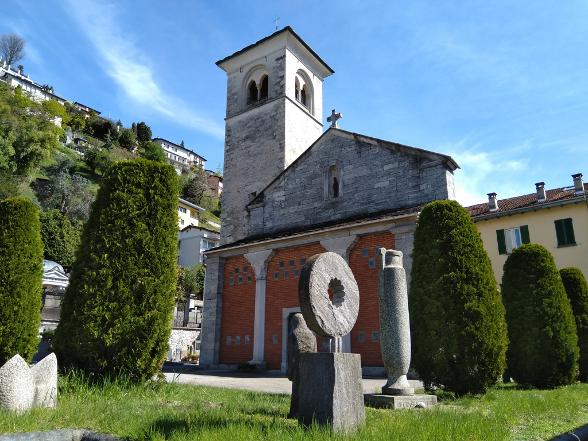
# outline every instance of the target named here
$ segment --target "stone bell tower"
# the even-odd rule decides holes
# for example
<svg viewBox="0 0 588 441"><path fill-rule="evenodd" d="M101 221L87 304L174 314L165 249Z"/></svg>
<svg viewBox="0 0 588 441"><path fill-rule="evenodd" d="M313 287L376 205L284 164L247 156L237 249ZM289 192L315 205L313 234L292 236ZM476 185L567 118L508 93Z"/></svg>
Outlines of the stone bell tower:
<svg viewBox="0 0 588 441"><path fill-rule="evenodd" d="M222 199L222 216L221 243L226 244L245 238L248 234L248 217L246 206L258 192L264 188L307 149L322 133L322 80L334 72L289 26L215 63L227 73L227 101L224 160L224 185Z"/></svg>

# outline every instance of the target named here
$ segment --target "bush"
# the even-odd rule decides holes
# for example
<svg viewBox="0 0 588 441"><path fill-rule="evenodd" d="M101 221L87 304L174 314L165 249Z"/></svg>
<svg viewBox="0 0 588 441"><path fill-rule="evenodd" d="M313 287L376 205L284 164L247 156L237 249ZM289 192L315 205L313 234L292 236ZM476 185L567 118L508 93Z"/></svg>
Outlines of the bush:
<svg viewBox="0 0 588 441"><path fill-rule="evenodd" d="M178 190L176 173L171 166L140 159L115 163L108 171L103 181L82 236L82 242L62 305L61 321L55 335L54 346L62 365L68 368L77 368L101 377L124 376L134 381L149 379L164 361L171 329L176 277L177 241L177 206Z"/></svg>
<svg viewBox="0 0 588 441"><path fill-rule="evenodd" d="M415 234L409 303L411 324L413 365L428 388L432 386L441 386L458 394L484 392L495 383L504 371L507 342L505 314L490 262L476 228L466 210L454 201L436 201L424 207L420 215Z"/></svg>
<svg viewBox="0 0 588 441"><path fill-rule="evenodd" d="M161 146L154 142L149 141L144 143L140 151L140 156L146 159L158 162L167 163L166 154Z"/></svg>
<svg viewBox="0 0 588 441"><path fill-rule="evenodd" d="M136 138L134 133L131 129L123 128L120 132L118 139L119 145L123 148L130 151L134 150L136 143Z"/></svg>
<svg viewBox="0 0 588 441"><path fill-rule="evenodd" d="M67 268L71 267L74 261L76 251L80 243L80 238L81 230L80 223L73 224L69 219L58 210L54 209L42 211L40 216L41 226L41 235L44 246L44 258L56 262Z"/></svg>
<svg viewBox="0 0 588 441"><path fill-rule="evenodd" d="M552 387L572 383L577 375L578 350L576 328L570 303L566 295L562 281L551 255L544 247L536 244L527 244L515 249L505 262L502 283L503 297L505 305L510 345L507 353L508 371L515 381L524 386Z"/></svg>
<svg viewBox="0 0 588 441"><path fill-rule="evenodd" d="M579 363L579 379L584 382L588 382L588 285L584 276L580 269L576 268L565 268L560 270L560 273L565 290L570 301L577 328L578 342L580 354Z"/></svg>
<svg viewBox="0 0 588 441"><path fill-rule="evenodd" d="M0 280L0 366L17 353L29 361L36 351L38 344L38 336L40 320L43 264L43 248L41 240L38 208L28 200L19 198L0 201L0 265L2 269Z"/></svg>

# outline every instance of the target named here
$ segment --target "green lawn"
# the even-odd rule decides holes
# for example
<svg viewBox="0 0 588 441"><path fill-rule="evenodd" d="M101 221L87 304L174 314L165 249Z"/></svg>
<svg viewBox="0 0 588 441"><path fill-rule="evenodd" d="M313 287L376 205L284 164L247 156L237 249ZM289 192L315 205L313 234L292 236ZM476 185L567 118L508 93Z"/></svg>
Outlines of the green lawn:
<svg viewBox="0 0 588 441"><path fill-rule="evenodd" d="M110 433L133 440L194 439L211 440L251 440L344 439L319 429L304 430L298 427L297 422L286 418L289 405L289 396L173 384L151 384L134 388L114 383L103 387L88 386L82 382L66 378L60 381L59 407L55 410L38 409L21 416L0 411L0 433L20 431L35 431L62 428L84 428ZM550 391L518 390L513 387L500 387L479 398L467 398L442 403L433 410L405 410L399 411L366 409L367 419L365 426L351 439L364 440L536 440L545 439L588 422L588 384L578 384Z"/></svg>

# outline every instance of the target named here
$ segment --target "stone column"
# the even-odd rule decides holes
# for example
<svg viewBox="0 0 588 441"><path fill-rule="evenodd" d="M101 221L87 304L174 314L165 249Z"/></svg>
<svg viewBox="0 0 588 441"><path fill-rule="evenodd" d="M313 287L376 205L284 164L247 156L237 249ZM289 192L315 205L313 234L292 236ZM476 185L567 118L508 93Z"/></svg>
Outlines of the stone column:
<svg viewBox="0 0 588 441"><path fill-rule="evenodd" d="M200 366L207 367L217 366L219 363L219 357L221 332L223 280L224 276L224 258L214 255L208 257L207 260L203 303L200 359Z"/></svg>
<svg viewBox="0 0 588 441"><path fill-rule="evenodd" d="M251 264L255 273L256 281L255 307L254 324L253 349L253 358L249 363L262 366L265 366L264 353L265 323L266 276L267 278L267 264L273 254L273 250L264 250L256 252L249 253L244 256Z"/></svg>
<svg viewBox="0 0 588 441"><path fill-rule="evenodd" d="M347 235L349 236L344 236L325 239L320 241L320 243L326 250L337 254L344 258L347 263L349 263L349 252L352 246L357 240L357 235ZM351 333L349 333L342 337L340 341L332 341L331 344L332 345L331 349L334 353L335 351L346 352L351 352ZM336 348L337 344L341 347Z"/></svg>
<svg viewBox="0 0 588 441"><path fill-rule="evenodd" d="M410 284L412 264L412 257L414 238L414 232L416 228L416 222L412 222L410 223L397 225L391 228L390 232L394 235L395 243L394 249L403 253L403 266L405 271L408 289L410 289Z"/></svg>

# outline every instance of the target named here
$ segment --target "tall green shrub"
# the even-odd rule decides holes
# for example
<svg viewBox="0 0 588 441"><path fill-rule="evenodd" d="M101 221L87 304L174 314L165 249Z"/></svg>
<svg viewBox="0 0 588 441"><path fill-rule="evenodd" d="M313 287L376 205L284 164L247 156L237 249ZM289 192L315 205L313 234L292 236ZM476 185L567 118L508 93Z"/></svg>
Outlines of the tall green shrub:
<svg viewBox="0 0 588 441"><path fill-rule="evenodd" d="M37 350L40 319L43 266L43 246L41 240L38 208L31 202L21 197L0 201L0 362L0 366L17 353L27 359L31 358Z"/></svg>
<svg viewBox="0 0 588 441"><path fill-rule="evenodd" d="M43 211L40 215L41 225L41 234L44 247L44 254L46 259L54 261L62 265L67 268L71 267L74 261L76 251L80 243L81 226L79 222L73 223L58 210L53 209Z"/></svg>
<svg viewBox="0 0 588 441"><path fill-rule="evenodd" d="M420 215L415 233L409 302L412 342L412 357L413 365L425 383L426 387L441 386L458 394L484 392L497 381L504 369L507 340L504 309L492 270L491 264L475 226L466 210L454 201L435 201L424 207Z"/></svg>
<svg viewBox="0 0 588 441"><path fill-rule="evenodd" d="M513 379L522 385L540 387L553 387L570 383L575 380L578 370L578 353L576 327L570 303L567 297L561 278L551 255L547 249L537 244L527 244L513 251L505 262L502 283L502 290L506 313L510 343L507 354L508 370Z"/></svg>
<svg viewBox="0 0 588 441"><path fill-rule="evenodd" d="M124 376L132 380L139 381L150 378L164 361L170 333L175 292L177 249L177 215L178 189L176 173L171 166L142 159L115 163L108 171L103 181L82 236L82 245L72 269L72 274L62 306L61 321L56 331L54 345L62 365L81 369L102 377Z"/></svg>
<svg viewBox="0 0 588 441"><path fill-rule="evenodd" d="M560 273L564 286L566 292L571 304L577 328L578 344L580 352L579 365L579 379L584 382L588 382L588 284L583 274L579 268L561 268Z"/></svg>

